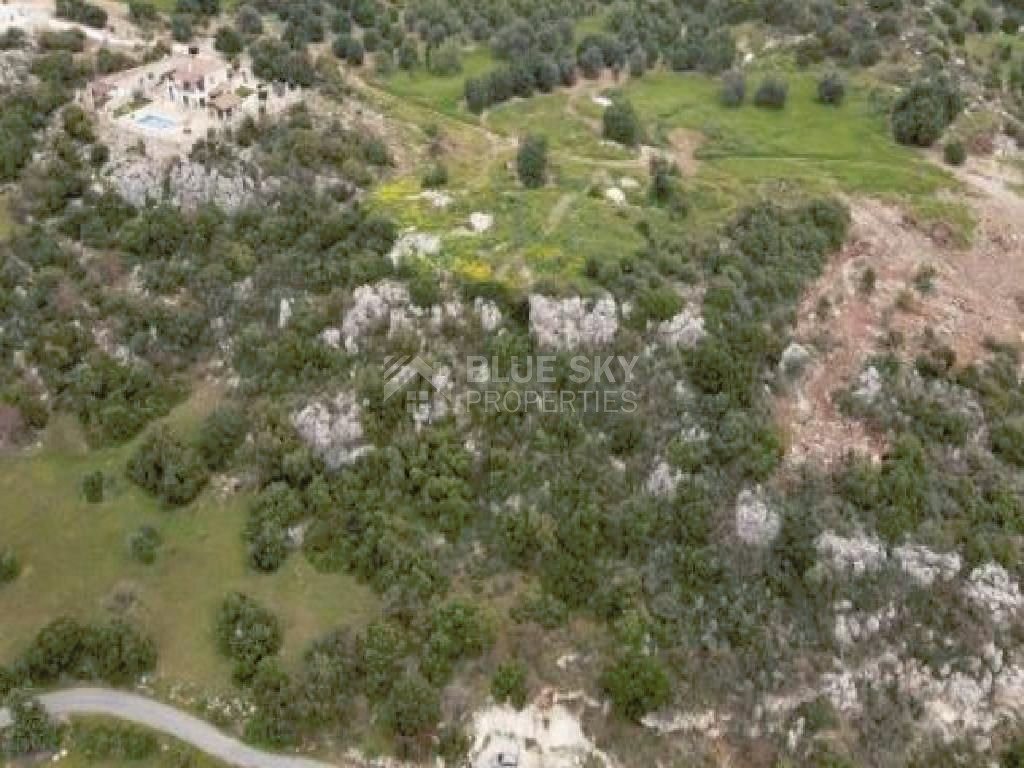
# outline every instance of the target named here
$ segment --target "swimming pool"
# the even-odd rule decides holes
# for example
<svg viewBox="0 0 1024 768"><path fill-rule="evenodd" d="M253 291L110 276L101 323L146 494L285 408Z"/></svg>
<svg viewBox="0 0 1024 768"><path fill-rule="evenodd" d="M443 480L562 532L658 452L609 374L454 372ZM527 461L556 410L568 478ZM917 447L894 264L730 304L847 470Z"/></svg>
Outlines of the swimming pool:
<svg viewBox="0 0 1024 768"><path fill-rule="evenodd" d="M171 130L175 128L176 124L174 120L157 114L148 114L136 120L136 123L144 127L152 128L163 131Z"/></svg>

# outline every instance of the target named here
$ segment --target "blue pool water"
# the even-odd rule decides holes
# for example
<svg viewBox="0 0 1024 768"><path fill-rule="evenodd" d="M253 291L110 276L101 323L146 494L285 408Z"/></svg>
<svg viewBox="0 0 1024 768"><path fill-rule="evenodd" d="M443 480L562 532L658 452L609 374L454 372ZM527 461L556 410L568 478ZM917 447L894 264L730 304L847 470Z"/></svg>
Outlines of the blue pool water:
<svg viewBox="0 0 1024 768"><path fill-rule="evenodd" d="M149 114L135 120L137 123L145 127L154 128L158 130L172 130L176 124L173 120L156 114Z"/></svg>

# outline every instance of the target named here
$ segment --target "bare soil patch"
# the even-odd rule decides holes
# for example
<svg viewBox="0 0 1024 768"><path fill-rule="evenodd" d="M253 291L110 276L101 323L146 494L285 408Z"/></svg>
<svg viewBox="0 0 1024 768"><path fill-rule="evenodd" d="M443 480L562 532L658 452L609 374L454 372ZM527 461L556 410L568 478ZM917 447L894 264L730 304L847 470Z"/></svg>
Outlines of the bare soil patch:
<svg viewBox="0 0 1024 768"><path fill-rule="evenodd" d="M924 231L896 208L874 201L859 200L852 203L853 224L848 242L809 291L800 305L795 339L815 349L815 355L787 393L776 398L776 415L788 439L788 462L797 463L808 460L829 465L850 451L878 459L884 449L885 436L870 434L862 424L843 417L836 404L835 393L850 386L872 355L890 349L910 361L929 340L952 348L961 367L986 357L986 340L1024 344L1024 200L1008 186L1012 182L994 161L981 159L957 174L969 189L968 202L978 223L972 245L957 249L939 226ZM868 270L874 272L874 289L866 289Z"/></svg>

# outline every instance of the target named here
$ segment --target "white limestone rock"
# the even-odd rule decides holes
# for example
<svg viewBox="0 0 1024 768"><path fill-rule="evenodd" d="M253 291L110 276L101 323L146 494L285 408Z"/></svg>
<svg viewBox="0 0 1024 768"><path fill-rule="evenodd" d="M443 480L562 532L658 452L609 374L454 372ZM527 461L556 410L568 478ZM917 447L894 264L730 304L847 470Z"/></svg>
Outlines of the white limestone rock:
<svg viewBox="0 0 1024 768"><path fill-rule="evenodd" d="M367 284L356 288L353 294L353 304L344 314L341 331L347 349L351 352L357 351L359 341L366 335L390 324L393 309L403 308L409 305L410 301L408 290L404 284L393 280L384 280L374 284Z"/></svg>
<svg viewBox="0 0 1024 768"><path fill-rule="evenodd" d="M479 212L473 212L469 218L469 227L472 232L477 234L481 234L488 231L493 227L494 221L494 215L489 213Z"/></svg>
<svg viewBox="0 0 1024 768"><path fill-rule="evenodd" d="M987 611L996 624L1007 624L1011 618L1015 616L1024 604L1024 597L1021 593L1019 585L1002 566L995 563L989 563L978 567L971 571L968 583L964 589L966 597Z"/></svg>
<svg viewBox="0 0 1024 768"><path fill-rule="evenodd" d="M495 331L501 324L503 318L501 311L495 302L485 299L481 297L477 297L474 301L473 310L479 318L482 328L489 333Z"/></svg>
<svg viewBox="0 0 1024 768"><path fill-rule="evenodd" d="M695 310L687 307L670 319L662 322L657 326L657 333L662 342L668 344L690 349L694 348L706 335L704 319L699 310Z"/></svg>
<svg viewBox="0 0 1024 768"><path fill-rule="evenodd" d="M400 235L393 245L388 257L397 269L407 259L438 255L441 249L441 238L437 235L413 231L409 231Z"/></svg>
<svg viewBox="0 0 1024 768"><path fill-rule="evenodd" d="M886 547L882 541L876 537L863 535L854 537L842 537L830 531L826 531L818 536L815 545L818 555L836 572L849 571L858 576L879 569L885 564L887 557Z"/></svg>
<svg viewBox="0 0 1024 768"><path fill-rule="evenodd" d="M670 465L662 459L654 468L648 476L645 483L645 492L651 495L661 497L668 497L675 493L677 487L683 476L680 470Z"/></svg>
<svg viewBox="0 0 1024 768"><path fill-rule="evenodd" d="M737 536L745 543L752 546L766 546L772 543L777 536L781 526L781 520L779 514L768 505L761 488L752 490L748 489L741 492L737 499L735 510L735 521Z"/></svg>
<svg viewBox="0 0 1024 768"><path fill-rule="evenodd" d="M961 557L956 553L936 553L924 546L908 545L903 545L894 549L893 554L901 569L905 573L918 585L924 587L931 587L937 579L943 581L950 581L958 575L962 566Z"/></svg>
<svg viewBox="0 0 1024 768"><path fill-rule="evenodd" d="M372 449L365 439L365 434L361 422L361 409L351 394L342 391L332 399L326 399L312 402L292 415L292 423L301 438L324 462L331 471L352 463Z"/></svg>
<svg viewBox="0 0 1024 768"><path fill-rule="evenodd" d="M606 200L616 206L624 206L627 201L626 196L623 190L617 187L613 187L606 189L604 195Z"/></svg>
<svg viewBox="0 0 1024 768"><path fill-rule="evenodd" d="M530 324L531 332L542 346L563 350L573 350L581 346L598 346L610 343L618 332L619 323L616 302L611 296L605 296L592 303L577 297L566 299L551 298L537 294L531 294L529 299L530 305Z"/></svg>

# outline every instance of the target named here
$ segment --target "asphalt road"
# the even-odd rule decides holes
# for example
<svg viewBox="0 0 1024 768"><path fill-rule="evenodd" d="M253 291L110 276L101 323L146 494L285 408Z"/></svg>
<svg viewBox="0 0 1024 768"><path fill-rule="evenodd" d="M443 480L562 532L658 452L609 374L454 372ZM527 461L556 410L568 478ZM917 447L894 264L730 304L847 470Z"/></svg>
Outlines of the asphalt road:
<svg viewBox="0 0 1024 768"><path fill-rule="evenodd" d="M278 755L253 748L225 734L208 723L173 707L139 695L117 690L97 688L75 688L66 690L38 695L38 699L52 716L59 718L74 715L103 715L129 721L168 735L228 764L242 768L338 768L331 764L304 758ZM10 713L5 709L0 709L0 729L11 724Z"/></svg>

